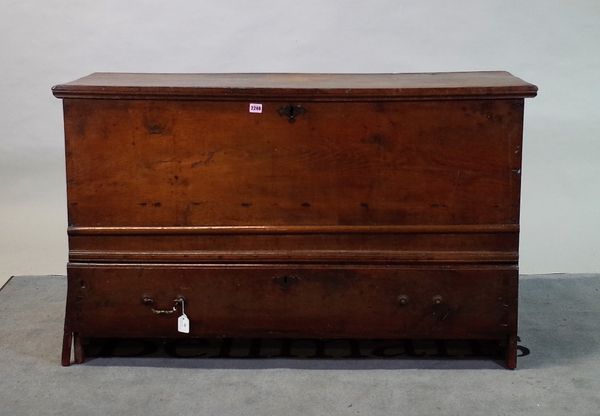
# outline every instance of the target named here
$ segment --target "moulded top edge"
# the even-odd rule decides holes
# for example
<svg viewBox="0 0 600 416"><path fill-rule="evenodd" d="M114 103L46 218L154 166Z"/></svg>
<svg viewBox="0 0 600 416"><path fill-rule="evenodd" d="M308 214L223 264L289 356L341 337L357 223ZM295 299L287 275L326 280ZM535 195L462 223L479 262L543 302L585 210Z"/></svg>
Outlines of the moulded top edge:
<svg viewBox="0 0 600 416"><path fill-rule="evenodd" d="M481 97L534 97L537 93L537 87L505 71L483 71L477 72L413 73L365 74L267 73L171 74L143 73L95 73L71 82L54 86L52 90L57 98L112 98L129 99L141 98L164 99L206 99L285 98L357 100L364 99L387 99Z"/></svg>

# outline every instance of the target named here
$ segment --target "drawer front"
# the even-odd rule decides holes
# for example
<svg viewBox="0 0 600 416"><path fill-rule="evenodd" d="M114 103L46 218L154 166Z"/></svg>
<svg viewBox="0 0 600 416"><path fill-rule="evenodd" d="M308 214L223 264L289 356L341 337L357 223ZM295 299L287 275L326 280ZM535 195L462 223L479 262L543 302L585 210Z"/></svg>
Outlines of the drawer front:
<svg viewBox="0 0 600 416"><path fill-rule="evenodd" d="M71 265L68 270L69 286L69 307L67 325L71 330L84 336L158 337L193 336L260 336L394 338L499 338L516 329L516 318L518 277L515 269L490 266L470 267L384 267L273 265L206 266L192 265ZM173 300L179 297L185 298L185 311L190 320L190 335L177 333L177 319L182 310ZM155 314L152 309L170 311L175 305L176 311L171 314Z"/></svg>

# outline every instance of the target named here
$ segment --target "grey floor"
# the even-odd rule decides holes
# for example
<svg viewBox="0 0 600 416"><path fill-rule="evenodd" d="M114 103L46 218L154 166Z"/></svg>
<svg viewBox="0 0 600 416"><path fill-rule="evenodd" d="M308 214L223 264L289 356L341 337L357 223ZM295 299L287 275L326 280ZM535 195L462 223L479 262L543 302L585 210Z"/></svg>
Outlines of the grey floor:
<svg viewBox="0 0 600 416"><path fill-rule="evenodd" d="M523 277L521 281L520 330L521 343L532 352L519 360L519 368L515 371L505 370L494 360L419 359L382 360L252 359L182 359L162 357L114 358L95 358L81 365L62 368L59 361L66 283L63 276L38 276L14 277L0 292L0 415L264 415L495 415L600 415L600 275L538 275Z"/></svg>

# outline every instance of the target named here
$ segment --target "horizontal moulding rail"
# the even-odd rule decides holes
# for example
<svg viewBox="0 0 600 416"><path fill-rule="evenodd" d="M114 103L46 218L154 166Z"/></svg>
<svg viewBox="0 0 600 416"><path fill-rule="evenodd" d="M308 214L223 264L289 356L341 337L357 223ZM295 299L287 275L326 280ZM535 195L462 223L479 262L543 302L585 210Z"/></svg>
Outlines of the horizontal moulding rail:
<svg viewBox="0 0 600 416"><path fill-rule="evenodd" d="M399 234L440 233L444 234L463 233L514 233L519 232L519 224L474 224L472 225L309 225L287 226L144 226L98 227L72 226L68 228L68 234L72 236L83 235L186 235L251 234L257 235L280 234Z"/></svg>

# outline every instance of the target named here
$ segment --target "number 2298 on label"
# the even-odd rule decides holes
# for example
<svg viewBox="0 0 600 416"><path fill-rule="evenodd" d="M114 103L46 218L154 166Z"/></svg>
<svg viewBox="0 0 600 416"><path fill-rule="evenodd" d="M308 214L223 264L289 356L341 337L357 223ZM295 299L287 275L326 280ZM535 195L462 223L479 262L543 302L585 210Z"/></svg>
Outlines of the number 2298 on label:
<svg viewBox="0 0 600 416"><path fill-rule="evenodd" d="M261 103L250 103L249 106L249 112L252 113L262 113L263 108Z"/></svg>

